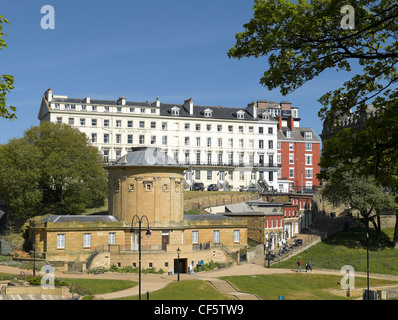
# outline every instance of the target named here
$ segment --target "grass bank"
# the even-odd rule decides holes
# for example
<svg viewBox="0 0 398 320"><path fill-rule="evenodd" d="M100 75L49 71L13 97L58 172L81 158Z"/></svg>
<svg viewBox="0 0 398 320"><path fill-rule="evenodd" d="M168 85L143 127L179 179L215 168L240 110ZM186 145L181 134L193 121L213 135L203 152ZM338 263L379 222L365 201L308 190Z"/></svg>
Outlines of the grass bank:
<svg viewBox="0 0 398 320"><path fill-rule="evenodd" d="M207 281L199 280L184 280L170 283L164 288L160 290L156 291L150 293L150 300L227 300L231 299L231 298L221 293L217 290L209 283ZM116 300L138 300L138 294L137 296L127 297L121 298ZM145 294L141 296L141 299L146 300L146 295Z"/></svg>
<svg viewBox="0 0 398 320"><path fill-rule="evenodd" d="M340 297L327 292L328 289L341 289L340 282L343 276L325 275L306 273L299 273L297 274L281 274L263 275L222 277L230 282L241 291L255 293L264 300L278 300L279 296L283 296L287 300L346 300L350 298ZM366 287L366 278L357 277L355 280L355 288ZM396 284L397 282L376 279L372 281L372 285L387 285Z"/></svg>
<svg viewBox="0 0 398 320"><path fill-rule="evenodd" d="M300 257L302 260L302 267L304 267L306 261L311 260L314 269L318 268L339 270L345 265L352 265L357 272L366 272L367 268L367 260L366 239L364 229L360 228L354 228L337 233L297 255L283 262L270 265L274 268L286 268L293 269L297 268L296 262ZM376 234L372 231L370 232L369 243L369 264L371 273L381 274L398 275L398 251L393 248L392 240L394 229L390 228L382 231L381 241L378 240ZM378 250L379 242L382 246L382 250ZM358 242L359 247L355 248L355 242Z"/></svg>

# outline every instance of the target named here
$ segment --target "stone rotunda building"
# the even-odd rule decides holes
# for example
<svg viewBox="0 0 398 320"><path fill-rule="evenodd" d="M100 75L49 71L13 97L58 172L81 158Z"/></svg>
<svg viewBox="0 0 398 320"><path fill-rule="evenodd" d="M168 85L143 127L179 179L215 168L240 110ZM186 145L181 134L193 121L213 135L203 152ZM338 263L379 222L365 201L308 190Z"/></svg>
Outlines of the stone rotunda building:
<svg viewBox="0 0 398 320"><path fill-rule="evenodd" d="M36 253L41 253L48 262L66 271L77 267L83 270L94 267L127 266L138 266L139 236L141 237L142 268L162 269L167 272L171 270L185 272L200 263L208 263L210 260L224 262L231 260L225 249L234 252L247 245L247 222L218 214L198 215L184 215L184 172L186 168L156 148L132 148L132 151L121 157L114 164L104 167L108 172L108 215L64 216L49 216L39 221L31 221L30 226L30 241L35 244ZM138 233L141 220L141 235ZM177 249L181 250L178 259Z"/></svg>

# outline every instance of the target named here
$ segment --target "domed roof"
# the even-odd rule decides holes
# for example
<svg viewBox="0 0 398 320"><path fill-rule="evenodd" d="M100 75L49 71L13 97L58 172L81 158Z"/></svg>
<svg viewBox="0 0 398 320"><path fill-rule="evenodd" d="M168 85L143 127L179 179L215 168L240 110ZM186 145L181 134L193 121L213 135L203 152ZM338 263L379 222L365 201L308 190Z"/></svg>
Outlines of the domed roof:
<svg viewBox="0 0 398 320"><path fill-rule="evenodd" d="M184 166L176 162L174 159L163 152L159 148L147 147L133 147L131 151L117 159L115 163L106 167L108 168L112 167L127 166L145 166L180 167L184 168Z"/></svg>

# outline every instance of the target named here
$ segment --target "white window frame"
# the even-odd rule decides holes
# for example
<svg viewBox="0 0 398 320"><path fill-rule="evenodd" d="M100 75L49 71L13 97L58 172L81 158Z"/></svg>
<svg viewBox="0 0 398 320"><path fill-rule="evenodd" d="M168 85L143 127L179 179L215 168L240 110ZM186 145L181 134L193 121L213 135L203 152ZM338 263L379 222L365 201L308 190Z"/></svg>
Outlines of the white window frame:
<svg viewBox="0 0 398 320"><path fill-rule="evenodd" d="M234 230L234 243L240 243L240 230Z"/></svg>
<svg viewBox="0 0 398 320"><path fill-rule="evenodd" d="M197 231L192 231L192 244L198 244L199 232Z"/></svg>
<svg viewBox="0 0 398 320"><path fill-rule="evenodd" d="M88 248L91 247L91 233L84 233L83 236L83 246L84 248Z"/></svg>
<svg viewBox="0 0 398 320"><path fill-rule="evenodd" d="M220 243L220 230L214 230L213 233L213 243L217 244Z"/></svg>
<svg viewBox="0 0 398 320"><path fill-rule="evenodd" d="M65 235L64 233L62 234L57 234L57 249L64 249L65 247Z"/></svg>
<svg viewBox="0 0 398 320"><path fill-rule="evenodd" d="M111 245L116 244L116 233L114 232L110 232L108 235L108 244Z"/></svg>

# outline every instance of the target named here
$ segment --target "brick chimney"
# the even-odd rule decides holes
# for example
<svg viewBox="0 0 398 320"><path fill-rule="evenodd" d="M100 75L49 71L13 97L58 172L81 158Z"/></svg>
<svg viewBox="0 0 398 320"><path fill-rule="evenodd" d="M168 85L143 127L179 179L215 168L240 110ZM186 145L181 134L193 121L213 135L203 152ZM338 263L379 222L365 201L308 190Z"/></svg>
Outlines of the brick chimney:
<svg viewBox="0 0 398 320"><path fill-rule="evenodd" d="M282 101L280 104L282 110L291 110L291 107L292 103L288 101Z"/></svg>
<svg viewBox="0 0 398 320"><path fill-rule="evenodd" d="M287 125L291 130L292 132L294 129L294 120L293 116L289 116L288 120L287 121Z"/></svg>
<svg viewBox="0 0 398 320"><path fill-rule="evenodd" d="M280 116L277 117L278 123L278 130L282 130L282 117Z"/></svg>

